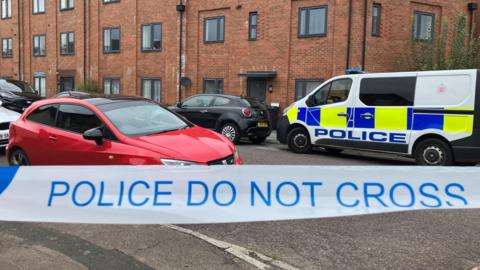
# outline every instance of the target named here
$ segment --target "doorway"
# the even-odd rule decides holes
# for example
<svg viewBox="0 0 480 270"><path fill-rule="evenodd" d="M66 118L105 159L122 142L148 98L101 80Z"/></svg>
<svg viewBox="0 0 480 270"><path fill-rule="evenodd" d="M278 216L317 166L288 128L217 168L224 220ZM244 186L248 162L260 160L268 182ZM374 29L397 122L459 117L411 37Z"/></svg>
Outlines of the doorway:
<svg viewBox="0 0 480 270"><path fill-rule="evenodd" d="M75 86L75 82L74 77L68 76L70 77L60 77L59 86L60 89L58 90L61 92L70 91L74 91Z"/></svg>
<svg viewBox="0 0 480 270"><path fill-rule="evenodd" d="M249 78L247 84L247 96L252 97L261 102L264 103L266 102L266 98L267 84L265 79L261 79L255 78L256 79Z"/></svg>

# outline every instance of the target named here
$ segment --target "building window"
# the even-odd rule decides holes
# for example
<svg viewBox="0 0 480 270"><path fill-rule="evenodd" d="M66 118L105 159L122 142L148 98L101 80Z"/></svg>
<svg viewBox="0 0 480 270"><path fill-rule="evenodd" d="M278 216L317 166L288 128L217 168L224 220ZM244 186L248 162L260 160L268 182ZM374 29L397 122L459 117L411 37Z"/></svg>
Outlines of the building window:
<svg viewBox="0 0 480 270"><path fill-rule="evenodd" d="M434 27L434 14L427 13L421 12L415 12L414 16L414 20L413 35L415 40L424 41L429 41L433 39Z"/></svg>
<svg viewBox="0 0 480 270"><path fill-rule="evenodd" d="M36 14L45 13L45 0L32 0L32 10L33 14Z"/></svg>
<svg viewBox="0 0 480 270"><path fill-rule="evenodd" d="M256 12L251 12L249 15L249 40L253 41L257 39L257 33L258 17L258 13Z"/></svg>
<svg viewBox="0 0 480 270"><path fill-rule="evenodd" d="M160 51L162 47L162 25L160 24L148 24L142 26L142 51Z"/></svg>
<svg viewBox="0 0 480 270"><path fill-rule="evenodd" d="M326 36L327 22L327 9L326 5L321 7L313 7L301 8L299 11L299 36L301 37L322 36Z"/></svg>
<svg viewBox="0 0 480 270"><path fill-rule="evenodd" d="M225 17L216 17L212 18L206 18L205 20L204 35L204 39L205 43L225 42L224 41L225 19Z"/></svg>
<svg viewBox="0 0 480 270"><path fill-rule="evenodd" d="M142 95L143 97L159 102L161 101L161 80L159 79L152 79L148 78L150 79L142 79L142 83L141 87Z"/></svg>
<svg viewBox="0 0 480 270"><path fill-rule="evenodd" d="M224 83L223 79L204 79L204 93L209 94L223 94L224 92Z"/></svg>
<svg viewBox="0 0 480 270"><path fill-rule="evenodd" d="M69 10L74 8L74 0L60 0L60 10Z"/></svg>
<svg viewBox="0 0 480 270"><path fill-rule="evenodd" d="M311 80L297 80L295 86L295 100L297 100L301 99L310 93L314 90L324 82L324 80L318 79L313 79Z"/></svg>
<svg viewBox="0 0 480 270"><path fill-rule="evenodd" d="M13 39L11 38L6 38L2 39L2 57L5 58L12 58L13 56Z"/></svg>
<svg viewBox="0 0 480 270"><path fill-rule="evenodd" d="M416 84L416 77L398 77L396 78L370 78L362 79L360 87L360 99L366 106L413 106Z"/></svg>
<svg viewBox="0 0 480 270"><path fill-rule="evenodd" d="M46 37L43 33L42 35L34 35L33 38L33 55L36 56L45 56L46 54Z"/></svg>
<svg viewBox="0 0 480 270"><path fill-rule="evenodd" d="M105 28L104 31L104 53L115 53L120 52L120 28Z"/></svg>
<svg viewBox="0 0 480 270"><path fill-rule="evenodd" d="M379 4L373 4L372 13L372 36L380 36L381 24L381 5Z"/></svg>
<svg viewBox="0 0 480 270"><path fill-rule="evenodd" d="M120 79L116 78L105 78L104 80L104 84L103 89L104 87L104 93L108 95L119 95L120 93Z"/></svg>
<svg viewBox="0 0 480 270"><path fill-rule="evenodd" d="M119 0L103 0L103 3L105 4L112 3L116 3L121 1Z"/></svg>
<svg viewBox="0 0 480 270"><path fill-rule="evenodd" d="M73 55L75 50L75 37L74 32L67 32L65 33L61 33L60 36L60 50L61 55Z"/></svg>
<svg viewBox="0 0 480 270"><path fill-rule="evenodd" d="M46 97L46 78L44 77L34 77L34 88L38 93L40 96L45 97Z"/></svg>
<svg viewBox="0 0 480 270"><path fill-rule="evenodd" d="M6 19L11 18L12 14L12 1L10 0L2 0L1 3L1 17L2 19Z"/></svg>

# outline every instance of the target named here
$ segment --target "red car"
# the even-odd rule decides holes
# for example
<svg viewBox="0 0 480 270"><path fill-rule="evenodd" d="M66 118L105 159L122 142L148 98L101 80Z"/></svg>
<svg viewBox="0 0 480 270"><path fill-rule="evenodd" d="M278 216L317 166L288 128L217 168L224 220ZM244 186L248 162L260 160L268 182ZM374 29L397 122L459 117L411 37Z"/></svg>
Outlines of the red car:
<svg viewBox="0 0 480 270"><path fill-rule="evenodd" d="M196 126L164 107L147 99L132 97L110 97L81 96L66 98L54 98L36 102L25 111L21 117L10 125L10 138L7 150L10 165L160 165L228 165L241 164L241 160L234 145L225 137L209 130Z"/></svg>

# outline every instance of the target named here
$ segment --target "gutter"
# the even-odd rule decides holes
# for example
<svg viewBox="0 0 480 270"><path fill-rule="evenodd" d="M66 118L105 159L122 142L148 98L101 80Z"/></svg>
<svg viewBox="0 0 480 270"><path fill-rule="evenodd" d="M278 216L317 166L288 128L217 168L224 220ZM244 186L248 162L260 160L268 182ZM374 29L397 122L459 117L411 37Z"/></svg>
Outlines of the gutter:
<svg viewBox="0 0 480 270"><path fill-rule="evenodd" d="M349 8L348 27L347 48L346 57L346 67L344 68L349 69L350 67L350 63L351 45L351 41L352 23L353 3L353 0L349 0Z"/></svg>
<svg viewBox="0 0 480 270"><path fill-rule="evenodd" d="M364 28L363 37L362 56L362 62L361 67L362 65L362 70L365 70L366 60L366 56L367 38L367 28L368 4L368 0L365 0L364 3Z"/></svg>

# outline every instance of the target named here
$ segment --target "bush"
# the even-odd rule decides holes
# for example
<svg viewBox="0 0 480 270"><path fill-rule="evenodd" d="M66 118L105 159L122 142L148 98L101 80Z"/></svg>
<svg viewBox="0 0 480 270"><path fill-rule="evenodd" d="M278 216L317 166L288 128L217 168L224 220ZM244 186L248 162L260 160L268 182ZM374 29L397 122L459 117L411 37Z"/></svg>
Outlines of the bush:
<svg viewBox="0 0 480 270"><path fill-rule="evenodd" d="M417 71L432 70L459 69L476 69L480 68L480 38L474 35L475 31L475 25L468 37L467 35L467 18L463 15L459 15L456 20L451 43L450 50L448 50L446 45L448 24L444 22L440 36L436 41L434 40L427 42L412 40L409 53L405 55L400 64L402 70L419 70Z"/></svg>
<svg viewBox="0 0 480 270"><path fill-rule="evenodd" d="M98 87L96 82L93 80L88 80L78 85L77 90L83 92L96 93L100 93L104 91Z"/></svg>

